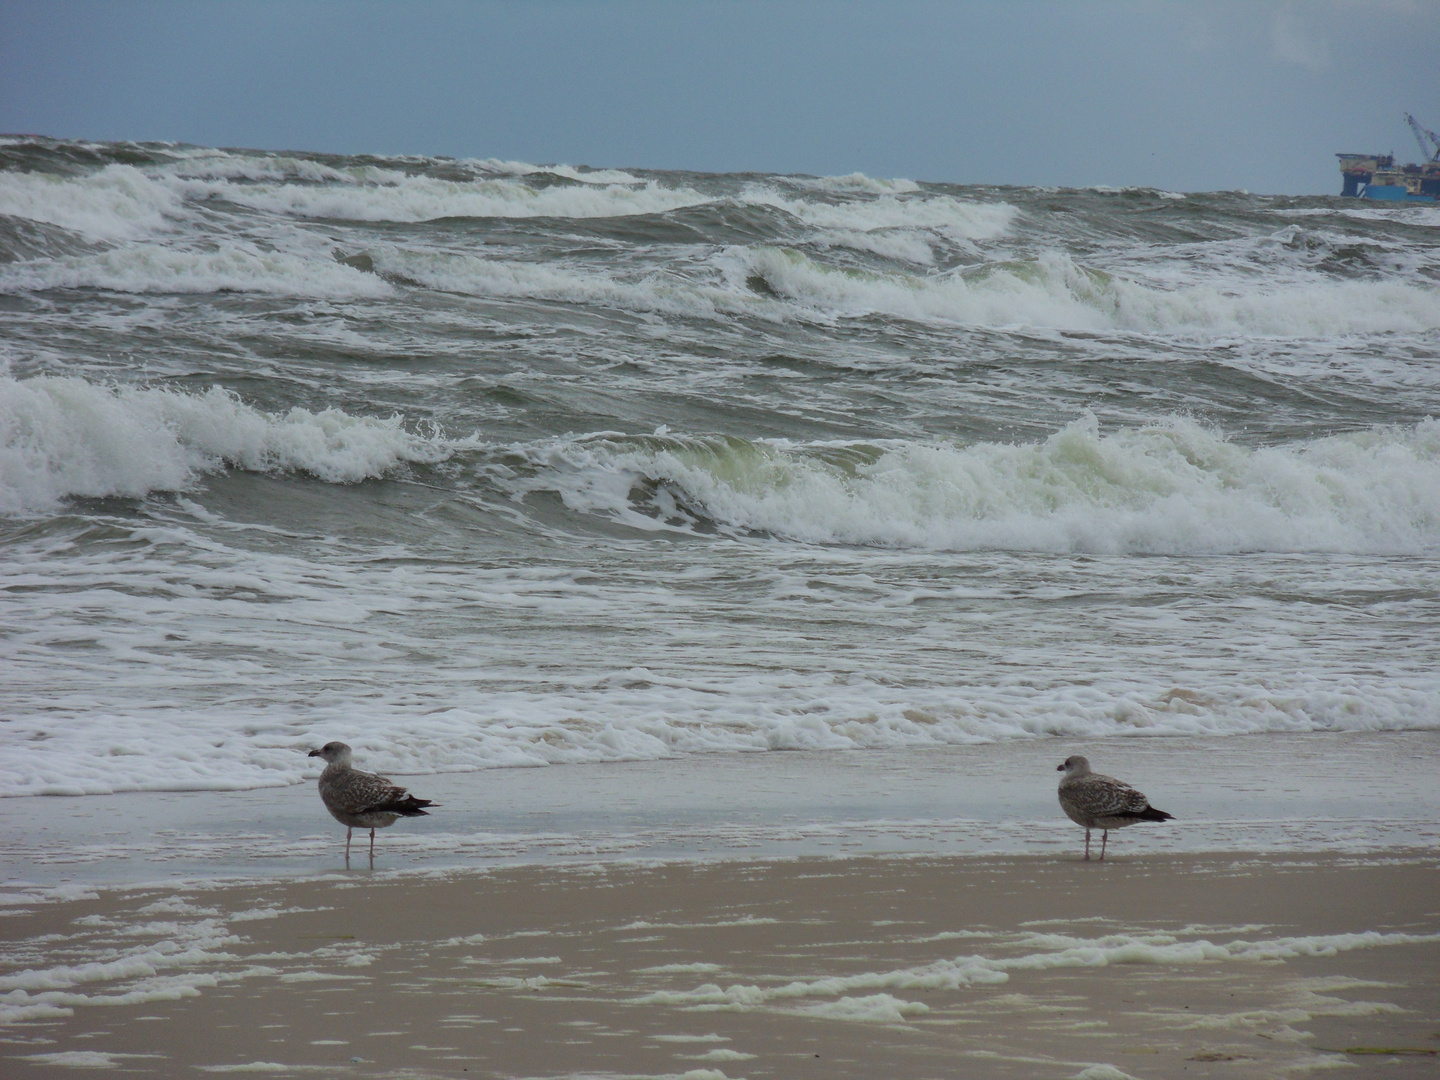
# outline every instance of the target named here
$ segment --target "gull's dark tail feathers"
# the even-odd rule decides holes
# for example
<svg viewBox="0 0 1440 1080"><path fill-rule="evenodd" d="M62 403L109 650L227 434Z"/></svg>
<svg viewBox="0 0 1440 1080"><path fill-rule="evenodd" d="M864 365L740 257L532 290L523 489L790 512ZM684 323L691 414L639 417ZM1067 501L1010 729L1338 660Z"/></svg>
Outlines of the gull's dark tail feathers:
<svg viewBox="0 0 1440 1080"><path fill-rule="evenodd" d="M431 800L417 798L407 793L402 797L381 805L369 808L371 811L393 813L403 816L428 816L428 811L424 808L437 805Z"/></svg>
<svg viewBox="0 0 1440 1080"><path fill-rule="evenodd" d="M1155 808L1147 806L1145 810L1135 815L1136 819L1142 821L1152 821L1157 822L1171 820L1173 819L1173 815Z"/></svg>

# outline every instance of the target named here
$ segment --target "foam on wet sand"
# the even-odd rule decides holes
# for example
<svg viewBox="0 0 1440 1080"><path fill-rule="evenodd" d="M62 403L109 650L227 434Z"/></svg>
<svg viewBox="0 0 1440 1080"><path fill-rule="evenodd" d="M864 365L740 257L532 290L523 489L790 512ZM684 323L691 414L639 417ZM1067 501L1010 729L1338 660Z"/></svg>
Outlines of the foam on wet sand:
<svg viewBox="0 0 1440 1080"><path fill-rule="evenodd" d="M350 1075L876 1076L880 1073L1009 1077L1269 1075L1385 1060L1387 1076L1430 1075L1440 1043L1440 865L1430 853L1393 852L1363 859L1340 855L1152 855L1083 865L1067 857L905 857L525 866L393 876L360 874L305 880L146 886L34 899L7 912L0 1054L7 1076L54 1075L54 1065L118 1067L159 1076L200 1070L297 1072L342 1068ZM1381 1056L1344 1052L1349 1048L1407 1050Z"/></svg>

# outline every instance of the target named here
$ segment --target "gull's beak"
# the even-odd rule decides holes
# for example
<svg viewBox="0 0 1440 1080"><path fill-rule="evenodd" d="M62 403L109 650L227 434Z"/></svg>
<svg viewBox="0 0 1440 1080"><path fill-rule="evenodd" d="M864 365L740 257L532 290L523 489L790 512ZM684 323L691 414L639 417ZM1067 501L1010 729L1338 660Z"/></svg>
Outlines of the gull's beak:
<svg viewBox="0 0 1440 1080"><path fill-rule="evenodd" d="M320 750L316 749L317 750L312 750L308 753L307 757L321 757L322 755Z"/></svg>
<svg viewBox="0 0 1440 1080"><path fill-rule="evenodd" d="M1066 766L1062 763L1061 765L1057 766L1057 771L1065 771ZM316 752L312 752L312 756L314 756Z"/></svg>

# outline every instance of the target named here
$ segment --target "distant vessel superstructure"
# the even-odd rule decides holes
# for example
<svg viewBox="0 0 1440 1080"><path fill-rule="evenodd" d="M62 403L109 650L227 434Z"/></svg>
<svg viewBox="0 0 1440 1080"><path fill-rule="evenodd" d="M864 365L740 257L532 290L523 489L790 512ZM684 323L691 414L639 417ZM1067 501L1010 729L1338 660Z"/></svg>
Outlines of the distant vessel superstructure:
<svg viewBox="0 0 1440 1080"><path fill-rule="evenodd" d="M1346 153L1337 154L1342 175L1342 195L1387 201L1440 201L1440 135L1421 126L1413 116L1407 113L1405 119L1415 136L1425 160L1421 163L1396 166L1393 153L1385 155Z"/></svg>

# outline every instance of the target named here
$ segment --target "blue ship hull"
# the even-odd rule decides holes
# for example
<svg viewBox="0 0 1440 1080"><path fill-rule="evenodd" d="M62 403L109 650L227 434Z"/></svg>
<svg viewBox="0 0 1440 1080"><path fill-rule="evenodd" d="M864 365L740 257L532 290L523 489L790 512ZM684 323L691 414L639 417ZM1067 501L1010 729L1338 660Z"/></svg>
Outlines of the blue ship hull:
<svg viewBox="0 0 1440 1080"><path fill-rule="evenodd" d="M1394 201L1435 203L1440 200L1437 196L1426 194L1411 194L1403 185L1377 185L1371 184L1362 186L1359 193L1362 198L1385 201Z"/></svg>

